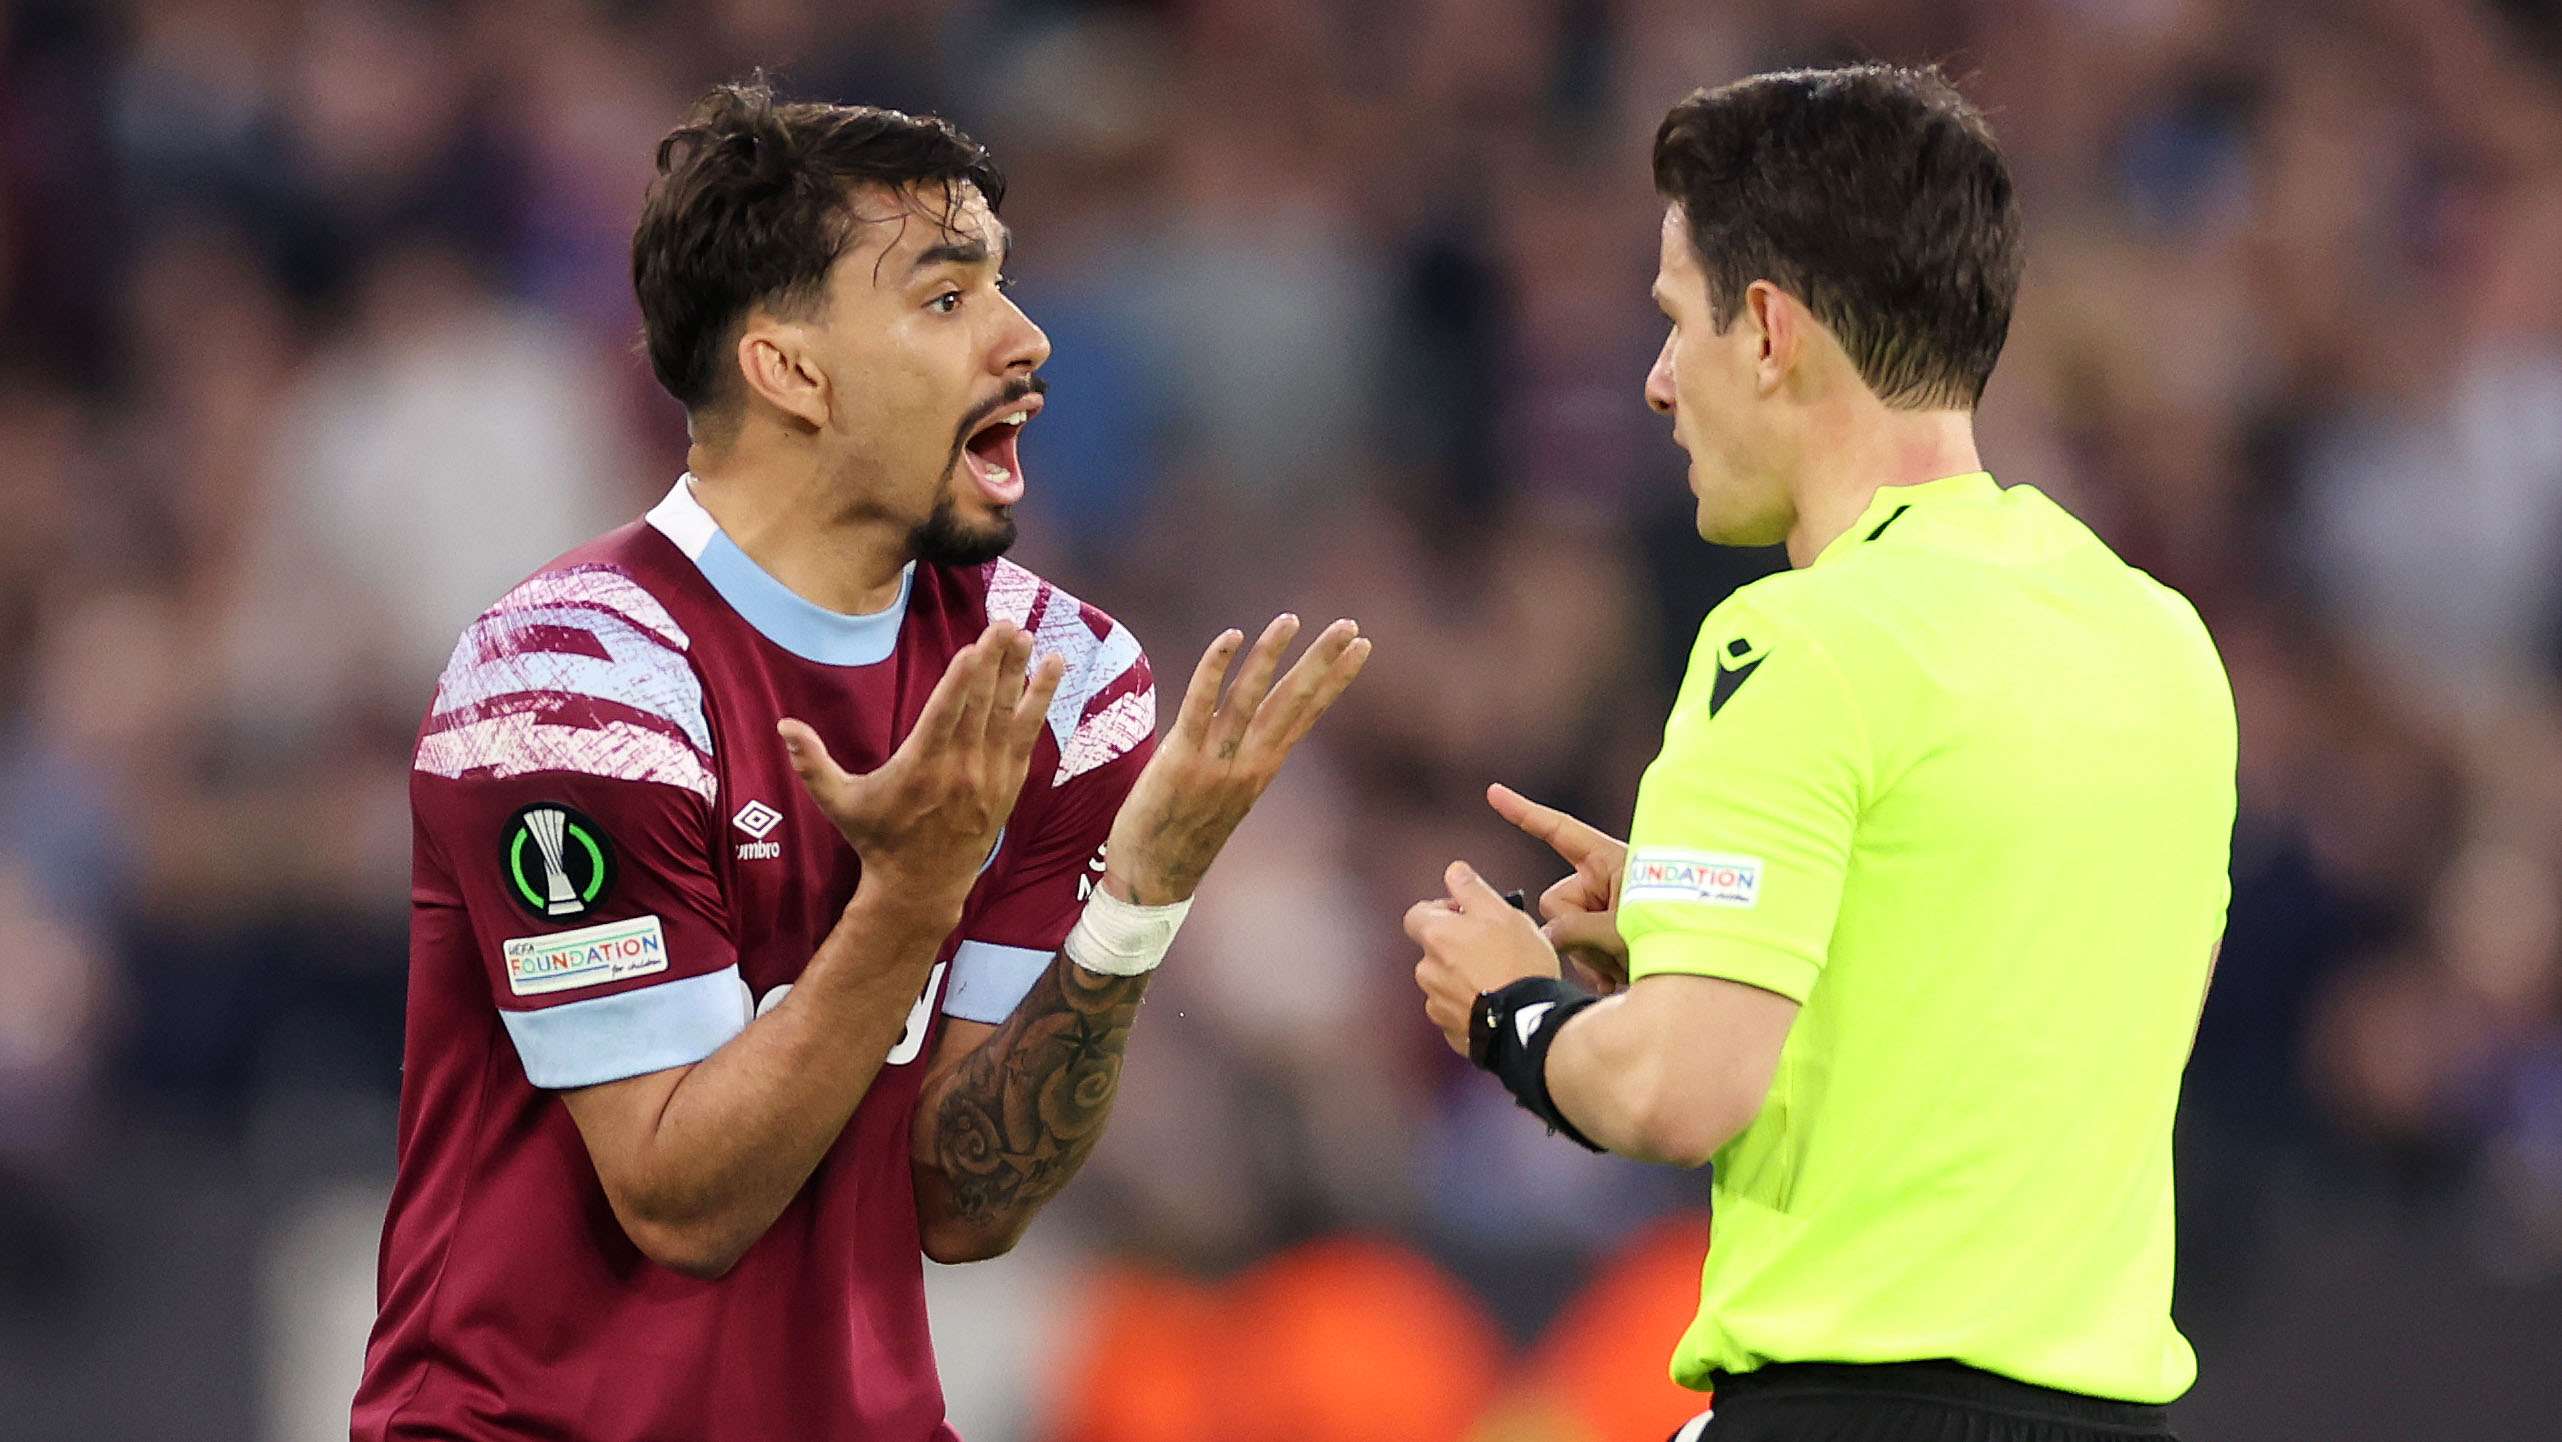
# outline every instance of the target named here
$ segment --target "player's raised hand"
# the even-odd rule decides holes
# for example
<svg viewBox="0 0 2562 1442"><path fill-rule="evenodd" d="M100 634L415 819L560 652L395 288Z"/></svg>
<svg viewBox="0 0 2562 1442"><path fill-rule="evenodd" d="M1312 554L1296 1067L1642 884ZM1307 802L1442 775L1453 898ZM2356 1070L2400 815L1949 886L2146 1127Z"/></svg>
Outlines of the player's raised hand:
<svg viewBox="0 0 2562 1442"><path fill-rule="evenodd" d="M1487 788L1488 802L1504 819L1552 848L1574 871L1545 890L1539 900L1543 934L1563 957L1580 964L1608 988L1625 984L1627 952L1616 921L1617 893L1628 855L1625 843L1558 809L1535 802L1498 783Z"/></svg>
<svg viewBox="0 0 2562 1442"><path fill-rule="evenodd" d="M1279 663L1299 629L1298 618L1284 613L1267 626L1224 687L1244 636L1233 629L1216 638L1196 666L1174 721L1120 809L1110 835L1104 884L1140 905L1163 905L1190 898L1211 863L1296 746L1358 675L1372 647L1349 619L1328 626L1284 674Z"/></svg>
<svg viewBox="0 0 2562 1442"><path fill-rule="evenodd" d="M907 737L879 768L858 776L838 767L814 729L792 717L777 723L793 767L812 797L854 848L863 863L865 883L892 887L922 902L958 906L1014 806L1050 702L1065 668L1057 654L1031 666L1032 638L1018 627L1000 621L954 656Z"/></svg>

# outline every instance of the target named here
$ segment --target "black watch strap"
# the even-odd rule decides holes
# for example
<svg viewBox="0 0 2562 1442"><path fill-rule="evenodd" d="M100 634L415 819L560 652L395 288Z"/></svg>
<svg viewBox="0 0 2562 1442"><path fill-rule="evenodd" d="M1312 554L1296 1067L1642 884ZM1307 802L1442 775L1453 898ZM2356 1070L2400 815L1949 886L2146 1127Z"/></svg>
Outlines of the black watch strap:
<svg viewBox="0 0 2562 1442"><path fill-rule="evenodd" d="M1544 1078L1547 1054L1557 1034L1574 1014L1596 1002L1598 998L1558 978L1532 977L1478 996L1470 1017L1470 1060L1499 1078L1518 1103L1551 1128L1591 1151L1604 1151L1558 1112Z"/></svg>

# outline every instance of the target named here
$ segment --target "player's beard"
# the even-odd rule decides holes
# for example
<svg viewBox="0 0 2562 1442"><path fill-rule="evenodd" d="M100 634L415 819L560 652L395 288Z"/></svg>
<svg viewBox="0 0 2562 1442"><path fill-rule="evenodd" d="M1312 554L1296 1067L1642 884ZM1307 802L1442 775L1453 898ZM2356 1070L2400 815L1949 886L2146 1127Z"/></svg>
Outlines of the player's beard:
<svg viewBox="0 0 2562 1442"><path fill-rule="evenodd" d="M999 509L993 520L977 524L962 518L953 490L947 485L928 518L911 529L908 548L916 559L927 564L965 569L992 561L1010 549L1017 537L1017 526L1009 507Z"/></svg>
<svg viewBox="0 0 2562 1442"><path fill-rule="evenodd" d="M970 437L991 417L1019 403L1027 396L1045 394L1049 385L1037 376L1024 378L1008 386L1003 393L973 408L958 424L944 475L944 486L929 517L910 531L910 553L924 563L960 568L982 565L1002 555L1015 542L1018 530L1010 507L999 507L993 520L977 526L961 517L956 496L965 448Z"/></svg>

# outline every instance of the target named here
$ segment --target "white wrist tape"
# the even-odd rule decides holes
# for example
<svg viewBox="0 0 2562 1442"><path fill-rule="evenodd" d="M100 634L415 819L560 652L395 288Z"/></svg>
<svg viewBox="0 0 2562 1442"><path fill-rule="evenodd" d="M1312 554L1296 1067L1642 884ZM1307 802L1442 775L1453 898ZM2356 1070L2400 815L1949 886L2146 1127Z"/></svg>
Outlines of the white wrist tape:
<svg viewBox="0 0 2562 1442"><path fill-rule="evenodd" d="M1097 974L1125 977L1146 974L1159 966L1192 904L1190 899L1162 906L1143 906L1122 900L1097 885L1062 948L1074 963Z"/></svg>

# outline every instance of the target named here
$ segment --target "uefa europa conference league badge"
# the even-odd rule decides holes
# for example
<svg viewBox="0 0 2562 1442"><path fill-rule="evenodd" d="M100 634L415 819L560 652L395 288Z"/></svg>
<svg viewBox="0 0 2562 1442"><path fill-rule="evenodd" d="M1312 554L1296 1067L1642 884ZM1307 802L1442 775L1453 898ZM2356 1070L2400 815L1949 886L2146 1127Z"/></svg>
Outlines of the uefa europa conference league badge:
<svg viewBox="0 0 2562 1442"><path fill-rule="evenodd" d="M536 803L514 813L501 834L501 859L509 890L519 905L536 917L553 921L585 916L605 899L613 876L612 850L600 826L579 812L558 803Z"/></svg>

